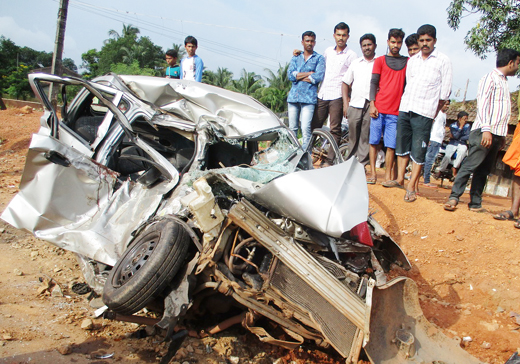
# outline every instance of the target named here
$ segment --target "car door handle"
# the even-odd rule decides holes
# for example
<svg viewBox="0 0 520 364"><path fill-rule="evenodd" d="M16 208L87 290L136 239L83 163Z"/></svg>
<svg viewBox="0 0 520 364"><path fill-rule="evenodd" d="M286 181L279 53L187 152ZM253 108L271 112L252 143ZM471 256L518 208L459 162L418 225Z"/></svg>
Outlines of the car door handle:
<svg viewBox="0 0 520 364"><path fill-rule="evenodd" d="M65 167L69 167L71 163L70 162L66 157L59 153L55 151L47 151L44 156L47 160L55 164L60 165Z"/></svg>

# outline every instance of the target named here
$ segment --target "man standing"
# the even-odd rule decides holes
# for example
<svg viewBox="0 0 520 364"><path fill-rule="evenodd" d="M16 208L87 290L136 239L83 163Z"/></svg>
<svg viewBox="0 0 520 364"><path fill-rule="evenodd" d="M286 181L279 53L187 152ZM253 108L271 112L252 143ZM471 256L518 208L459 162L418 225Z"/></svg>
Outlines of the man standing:
<svg viewBox="0 0 520 364"><path fill-rule="evenodd" d="M420 49L418 43L418 35L415 33L413 33L406 37L405 42L408 51L409 57L411 57L420 52Z"/></svg>
<svg viewBox="0 0 520 364"><path fill-rule="evenodd" d="M385 173L385 181L391 180L393 175L396 141L397 119L401 97L404 91L406 67L408 58L400 55L400 50L402 46L405 33L400 29L390 29L387 42L389 51L387 55L377 58L375 62L371 77L370 98L370 115L372 119L370 123L370 169L371 173L367 179L367 183L372 184L376 183L376 159L381 138L383 135L384 146L386 147L385 164L386 168Z"/></svg>
<svg viewBox="0 0 520 364"><path fill-rule="evenodd" d="M323 57L313 50L316 43L316 34L311 31L307 31L302 34L302 45L305 51L299 55L292 58L288 69L288 78L292 83L292 87L288 95L288 109L289 127L296 137L301 119L301 127L303 138L303 148L306 149L311 136L311 124L317 99L317 86L323 80L325 72L325 61Z"/></svg>
<svg viewBox="0 0 520 364"><path fill-rule="evenodd" d="M431 184L430 180L432 167L435 161L436 157L439 152L440 148L445 136L446 114L450 103L448 99L438 114L433 123L430 135L430 140L426 154L425 161L423 179L424 177L424 186L434 188L438 186Z"/></svg>
<svg viewBox="0 0 520 364"><path fill-rule="evenodd" d="M416 186L421 173L429 140L433 120L448 98L451 92L452 76L452 67L449 58L435 49L436 39L436 30L434 26L426 24L420 27L417 32L418 36L418 44L422 51L409 59L406 72L406 87L400 103L397 125L397 132L396 153L398 157L398 173L397 180L389 181L382 184L386 187L398 187L403 188L406 168L411 157L412 160L412 173L404 199L408 203L416 200Z"/></svg>
<svg viewBox="0 0 520 364"><path fill-rule="evenodd" d="M203 81L202 80L202 74L204 66L201 58L197 55L195 53L197 49L198 45L197 39L193 36L189 36L185 38L184 45L188 56L181 61L181 79L192 80L199 82Z"/></svg>
<svg viewBox="0 0 520 364"><path fill-rule="evenodd" d="M167 69L166 70L166 78L170 78L179 79L181 74L180 67L177 63L178 56L178 52L174 49L171 49L166 52L165 58L168 65Z"/></svg>
<svg viewBox="0 0 520 364"><path fill-rule="evenodd" d="M370 122L369 107L370 81L375 58L375 51L377 46L374 34L364 34L360 39L360 45L362 50L363 56L354 60L344 75L342 84L343 114L348 119L349 127L349 154L347 159L355 155L360 163L364 165L368 164Z"/></svg>
<svg viewBox="0 0 520 364"><path fill-rule="evenodd" d="M479 83L477 97L477 115L469 137L469 152L467 157L455 179L449 199L444 205L444 209L448 211L454 211L459 201L460 196L464 193L469 177L473 174L470 192L470 202L468 206L471 211L482 211L482 195L488 176L495 162L498 152L504 144L511 112L511 99L506 76L513 76L519 70L520 53L512 49L503 49L497 53L496 68L481 79Z"/></svg>
<svg viewBox="0 0 520 364"><path fill-rule="evenodd" d="M342 86L342 78L352 62L357 56L355 52L346 46L348 41L350 28L346 23L340 22L335 26L333 35L336 45L330 47L325 50L324 55L326 65L324 78L319 90L317 103L312 124L312 130L322 127L328 116L329 122L330 131L336 142L339 145L341 137L341 125L343 114ZM333 160L332 150L329 150L325 164L332 164Z"/></svg>
<svg viewBox="0 0 520 364"><path fill-rule="evenodd" d="M454 153L457 153L456 159L453 165L453 177L456 177L457 171L461 164L467 152L467 142L469 138L470 130L470 126L467 122L469 114L464 111L460 111L457 118L457 122L450 125L450 138L449 143L446 147L445 154L441 162L440 167L441 172L446 170Z"/></svg>

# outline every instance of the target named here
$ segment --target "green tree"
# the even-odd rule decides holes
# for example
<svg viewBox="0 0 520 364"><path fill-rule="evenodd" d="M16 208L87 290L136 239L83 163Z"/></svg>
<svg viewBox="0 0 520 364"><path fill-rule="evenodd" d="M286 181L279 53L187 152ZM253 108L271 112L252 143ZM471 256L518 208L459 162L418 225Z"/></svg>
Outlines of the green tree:
<svg viewBox="0 0 520 364"><path fill-rule="evenodd" d="M22 63L5 78L6 84L9 86L4 89L4 92L13 97L17 99L21 99L26 100L28 96L32 95L32 91L28 81L27 76L30 71L29 67Z"/></svg>
<svg viewBox="0 0 520 364"><path fill-rule="evenodd" d="M178 59L179 61L187 55L186 51L184 47L184 45L180 44L172 43L172 49L176 50L178 54Z"/></svg>
<svg viewBox="0 0 520 364"><path fill-rule="evenodd" d="M121 63L115 64L111 66L111 72L122 75L141 75L154 76L156 72L154 69L148 68L144 68L140 67L138 61L134 60L131 64Z"/></svg>
<svg viewBox="0 0 520 364"><path fill-rule="evenodd" d="M228 87L230 90L242 93L248 95L253 96L264 86L264 82L260 75L257 75L253 72L248 72L243 68L241 76L238 80L231 80L231 84Z"/></svg>
<svg viewBox="0 0 520 364"><path fill-rule="evenodd" d="M226 68L221 68L219 67L216 72L208 70L204 70L202 82L223 88L226 88L230 86L233 75L233 73Z"/></svg>
<svg viewBox="0 0 520 364"><path fill-rule="evenodd" d="M265 87L267 88L262 88L257 96L259 101L274 112L279 113L283 112L287 110L287 91L278 88L272 87Z"/></svg>
<svg viewBox="0 0 520 364"><path fill-rule="evenodd" d="M465 38L465 43L469 49L482 59L486 58L486 53L504 48L512 48L520 51L520 0L453 0L447 10L448 14L448 23L451 28L458 29L462 18L468 14L479 14L480 18L476 26L470 29Z"/></svg>
<svg viewBox="0 0 520 364"><path fill-rule="evenodd" d="M159 68L164 64L164 55L162 47L155 45L148 36L138 37L140 32L139 29L130 25L124 25L121 35L114 30L109 30L109 39L105 40L100 51L94 49L90 50L82 55L83 65L87 70L89 77L93 77L105 74L111 71L112 64L125 63L131 66L136 59L140 68L148 68L156 70L157 76L160 72Z"/></svg>

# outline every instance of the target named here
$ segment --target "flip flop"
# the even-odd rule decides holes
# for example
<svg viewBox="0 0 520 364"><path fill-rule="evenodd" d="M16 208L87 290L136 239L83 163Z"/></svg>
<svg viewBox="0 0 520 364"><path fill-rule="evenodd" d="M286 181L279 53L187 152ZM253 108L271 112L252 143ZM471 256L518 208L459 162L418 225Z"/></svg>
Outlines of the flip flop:
<svg viewBox="0 0 520 364"><path fill-rule="evenodd" d="M520 219L519 219L515 222L514 226L515 228L520 229Z"/></svg>
<svg viewBox="0 0 520 364"><path fill-rule="evenodd" d="M514 215L511 210L508 210L500 212L497 214L493 215L493 218L497 220L501 220L503 221L508 220L512 221L516 219L514 219Z"/></svg>
<svg viewBox="0 0 520 364"><path fill-rule="evenodd" d="M395 180L389 180L391 181L386 181L382 183L382 186L389 188L393 188L395 187L397 188L404 189L404 186L400 184Z"/></svg>
<svg viewBox="0 0 520 364"><path fill-rule="evenodd" d="M444 209L447 211L455 211L457 207L458 202L455 200L452 199L448 200L444 205ZM453 200L453 204L452 202Z"/></svg>
<svg viewBox="0 0 520 364"><path fill-rule="evenodd" d="M404 197L404 201L407 202L412 202L416 201L417 197L416 191L409 191L407 189Z"/></svg>
<svg viewBox="0 0 520 364"><path fill-rule="evenodd" d="M423 184L424 187L433 188L437 188L438 186L434 184L429 183L425 184L427 183Z"/></svg>
<svg viewBox="0 0 520 364"><path fill-rule="evenodd" d="M376 184L377 178L369 177L371 178L367 178L367 184Z"/></svg>

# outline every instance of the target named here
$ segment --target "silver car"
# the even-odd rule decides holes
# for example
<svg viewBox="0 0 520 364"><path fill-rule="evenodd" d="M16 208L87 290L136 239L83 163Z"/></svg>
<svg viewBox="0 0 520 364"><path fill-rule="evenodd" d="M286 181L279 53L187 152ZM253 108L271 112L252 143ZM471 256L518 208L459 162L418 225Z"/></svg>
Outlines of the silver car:
<svg viewBox="0 0 520 364"><path fill-rule="evenodd" d="M139 311L144 308L158 312L160 318L152 322L159 333L172 342L170 357L182 335L174 334L176 325L185 325L204 314L207 335L239 322L262 341L292 349L309 343L338 352L349 363L355 363L364 355L373 363L479 363L426 319L419 306L415 282L402 276L389 281L386 274L397 266L408 270L411 265L399 247L368 213L368 195L363 167L354 159L343 161L337 145L326 131L315 131L313 139L326 139L335 149L337 165L314 170L310 151L303 151L296 138L269 109L247 96L197 82L140 76L107 75L91 81L32 73L28 80L46 108L39 132L33 136L19 192L1 216L4 220L58 246L76 253L88 285L104 298L104 316L144 323ZM63 105L59 111L47 98L49 85L59 88ZM219 326L209 324L217 312L228 318ZM78 92L69 105L67 95Z"/></svg>

